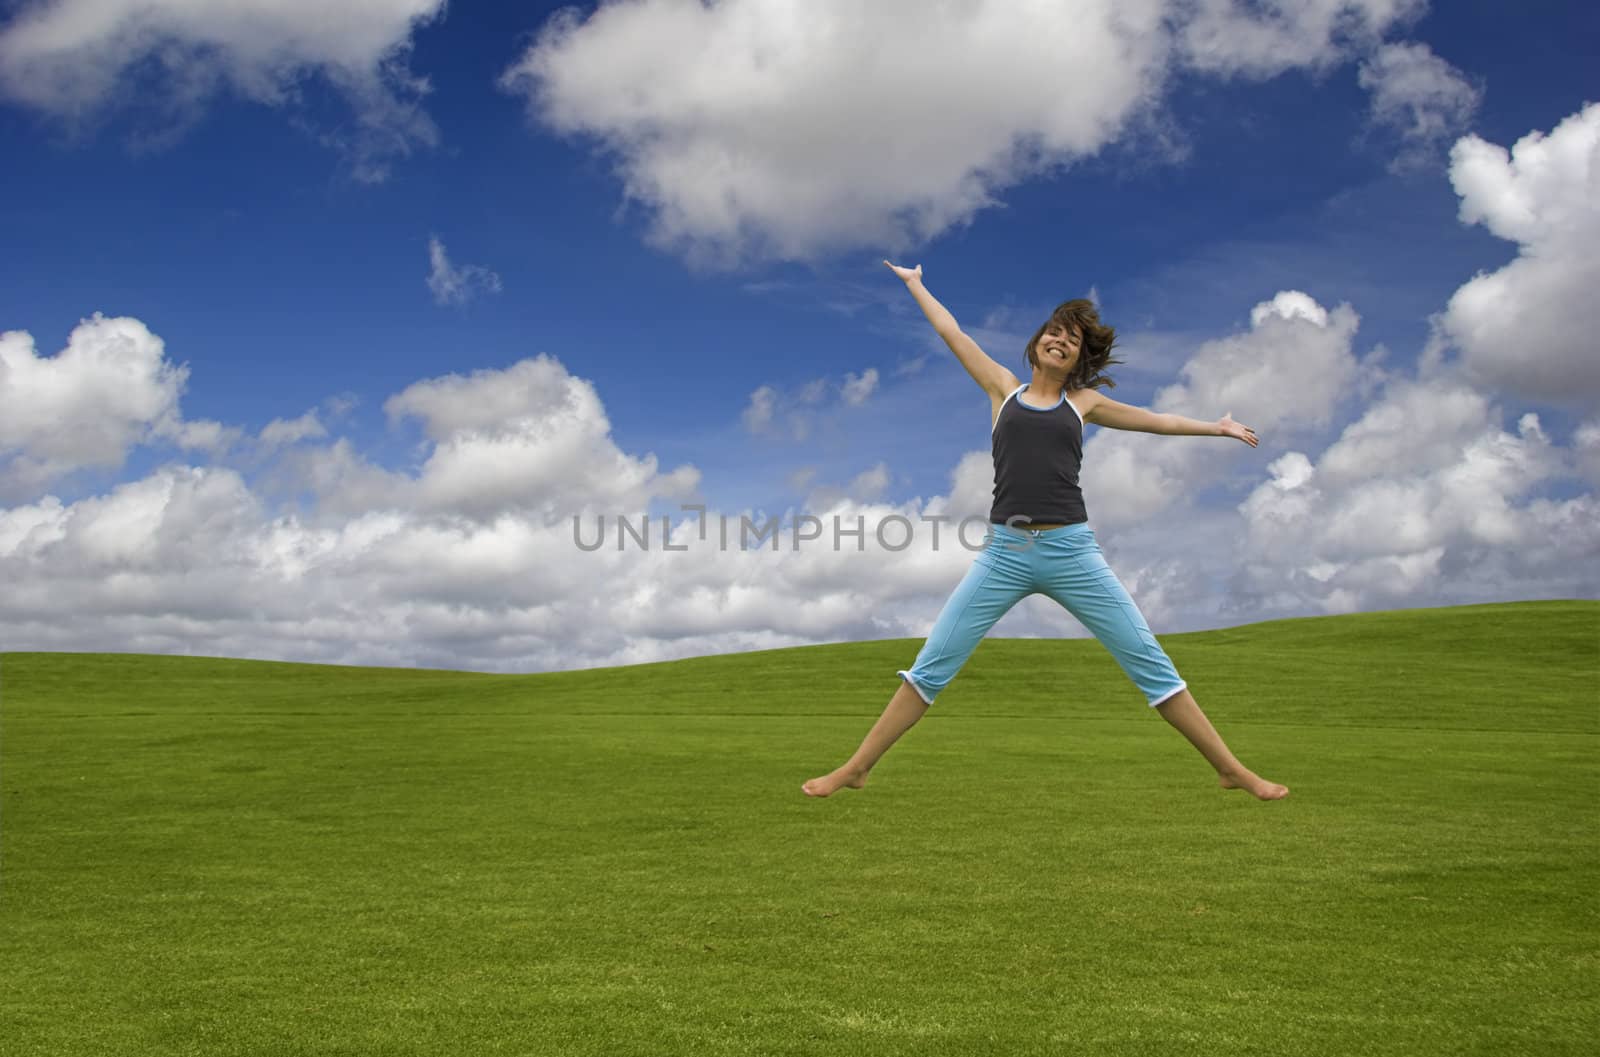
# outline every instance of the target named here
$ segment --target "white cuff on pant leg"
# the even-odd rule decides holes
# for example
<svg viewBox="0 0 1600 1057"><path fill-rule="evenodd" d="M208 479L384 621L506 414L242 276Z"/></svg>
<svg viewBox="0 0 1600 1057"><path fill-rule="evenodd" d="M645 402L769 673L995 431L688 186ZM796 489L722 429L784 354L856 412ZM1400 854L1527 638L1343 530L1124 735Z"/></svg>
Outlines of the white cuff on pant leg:
<svg viewBox="0 0 1600 1057"><path fill-rule="evenodd" d="M902 670L895 673L899 676L906 682L926 705L933 705L933 700L910 676L908 670Z"/></svg>
<svg viewBox="0 0 1600 1057"><path fill-rule="evenodd" d="M1180 685L1156 699L1149 702L1150 707L1155 707L1163 703L1187 688L1187 683L1181 683Z"/></svg>

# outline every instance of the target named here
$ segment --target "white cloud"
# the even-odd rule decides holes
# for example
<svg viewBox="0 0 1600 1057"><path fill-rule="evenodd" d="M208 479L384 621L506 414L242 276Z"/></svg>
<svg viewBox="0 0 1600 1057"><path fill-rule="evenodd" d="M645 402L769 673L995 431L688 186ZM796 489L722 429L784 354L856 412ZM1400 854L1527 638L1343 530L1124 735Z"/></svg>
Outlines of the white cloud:
<svg viewBox="0 0 1600 1057"><path fill-rule="evenodd" d="M1272 301L1259 303L1251 310L1251 325L1256 328L1274 317L1284 320L1303 319L1323 329L1328 325L1328 311L1308 295L1298 290L1280 291Z"/></svg>
<svg viewBox="0 0 1600 1057"><path fill-rule="evenodd" d="M678 516L666 551L659 511L693 499L699 476L692 466L661 473L653 456L621 450L594 386L546 355L510 367L418 381L384 403L395 422L417 421L426 439L417 466L397 471L374 465L345 438L312 445L316 415L267 427L285 445L257 488L230 469L170 465L75 503L35 492L0 512L0 636L15 648L141 650L516 670L615 664L831 640L923 634L972 558L948 521L938 548L925 517L986 516L993 472L987 451L969 452L953 470L947 495L891 501L892 467L875 464L838 489L805 476L809 510L784 512L777 549L738 547L742 518L766 522L767 512L710 510L704 539L694 517ZM1085 491L1107 555L1159 632L1287 615L1535 597L1600 596L1600 422L1590 413L1560 445L1515 389L1494 389L1469 344L1458 361L1432 355L1416 375L1380 372L1353 354L1358 314L1291 289L1253 308L1249 330L1202 343L1153 406L1203 419L1228 411L1262 431L1262 450L1215 438L1168 438L1101 430L1086 445ZM136 443L224 444L229 427L183 421L177 405L185 374L139 320L91 318L56 358L39 357L28 334L0 335L0 437L11 491L66 467L117 464ZM1568 225L1593 222L1576 188L1588 187L1586 113L1543 139L1524 140L1509 162L1463 140L1454 173L1467 217L1571 266ZM866 386L869 371L799 387L787 400L765 385L747 408L747 424L782 431L789 413L845 414L845 389ZM1053 608L1028 603L999 625L998 634L1081 634ZM574 528L604 516L604 546L580 548ZM646 533L651 547L618 546L618 514ZM824 538L795 545L799 513L812 514ZM279 488L308 507L276 510L264 497ZM1511 321L1534 331L1544 322L1511 305ZM1440 331L1461 335L1456 295ZM1528 357L1515 368L1537 376L1539 360ZM726 514L732 546L719 545Z"/></svg>
<svg viewBox="0 0 1600 1057"><path fill-rule="evenodd" d="M1467 282L1452 298L1414 378L1380 373L1365 362L1353 388L1368 403L1317 457L1316 436L1264 436L1265 444L1298 446L1277 457L1234 514L1203 505L1189 489L1216 479L1216 472L1151 449L1132 459L1128 441L1089 453L1090 458L1126 456L1124 467L1098 465L1112 497L1163 510L1159 519L1127 518L1109 551L1157 622L1233 615L1236 619L1524 598L1600 596L1600 499L1572 484L1600 485L1600 424L1591 416L1576 428L1566 448L1555 445L1535 412L1513 401L1551 400L1592 406L1600 388L1600 358L1594 355L1596 267L1587 247L1600 237L1600 106L1589 106L1547 135L1526 136L1511 152L1468 136L1452 151L1452 179L1461 198L1461 217L1520 245L1521 254L1510 266ZM1280 296L1251 315L1257 328L1273 317L1318 325L1319 314L1298 297ZM1341 308L1326 317L1336 327ZM1309 404L1325 406L1325 392Z"/></svg>
<svg viewBox="0 0 1600 1057"><path fill-rule="evenodd" d="M62 538L63 506L59 499L53 496L47 496L37 504L0 509L0 555L34 552Z"/></svg>
<svg viewBox="0 0 1600 1057"><path fill-rule="evenodd" d="M747 431L758 434L767 432L773 422L777 393L771 385L763 385L751 393L750 401L740 417Z"/></svg>
<svg viewBox="0 0 1600 1057"><path fill-rule="evenodd" d="M1458 134L1469 122L1482 96L1452 65L1435 55L1426 44L1386 44L1360 65L1359 84L1372 93L1372 117L1379 124L1398 130L1405 144L1390 167L1397 171L1432 163L1439 145L1447 138Z"/></svg>
<svg viewBox="0 0 1600 1057"><path fill-rule="evenodd" d="M992 455L989 450L968 452L959 461L951 476L951 490L947 498L930 502L930 508L941 513L946 513L958 519L973 516L987 516L992 506L994 485Z"/></svg>
<svg viewBox="0 0 1600 1057"><path fill-rule="evenodd" d="M929 517L986 517L993 473L986 450L962 457L944 495L892 501L893 468L875 464L838 489L813 487L805 511L785 511L777 547L739 548L742 517L765 524L767 512L709 510L703 540L695 516L674 512L671 550L664 549L660 511L693 498L694 468L658 472L653 457L619 449L594 386L543 355L504 368L419 381L384 404L396 422L417 421L427 439L417 467L396 471L374 465L344 438L281 447L274 471L307 508L274 509L272 473L254 485L229 468L170 465L75 503L48 496L0 510L0 636L13 648L141 650L512 671L603 665L812 642L923 635L973 557L946 520L936 548ZM1592 422L1559 449L1529 413L1506 431L1494 402L1450 372L1390 381L1330 445L1285 423L1282 431L1307 443L1228 476L1204 463L1166 462L1164 451L1224 442L1152 437L1142 455L1179 479L1171 510L1101 535L1114 564L1159 631L1280 615L1539 595L1600 593L1600 506L1592 495L1548 499L1542 486L1567 479L1600 445ZM1309 397L1301 370L1335 379L1347 372L1354 313L1289 293L1266 303L1249 332L1204 345L1184 373L1183 400L1216 400L1242 371L1308 421L1333 406L1336 380ZM998 627L1000 635L1082 634L1071 620L1045 603L1027 603ZM1245 499L1238 510L1199 502L1208 480ZM618 544L617 514L648 535L650 549ZM796 514L810 513L822 535L796 547ZM1090 492L1099 529L1112 520L1110 496ZM284 437L310 434L310 414L277 430ZM604 515L604 545L585 551L573 535L590 543Z"/></svg>
<svg viewBox="0 0 1600 1057"><path fill-rule="evenodd" d="M841 425L843 413L863 406L877 389L880 375L877 369L868 367L860 373L846 372L841 383L826 377L814 379L782 393L774 385L762 385L752 392L741 414L741 422L749 433L801 442Z"/></svg>
<svg viewBox="0 0 1600 1057"><path fill-rule="evenodd" d="M791 491L804 495L803 511L825 510L841 506L876 503L883 501L894 477L887 464L880 461L852 478L841 486L820 481L815 468L804 468L788 475L787 480Z"/></svg>
<svg viewBox="0 0 1600 1057"><path fill-rule="evenodd" d="M545 355L506 368L423 380L390 397L384 408L397 421L416 420L428 440L420 465L408 472L378 468L341 437L326 445L311 444L322 425L314 414L272 424L263 435L280 446L259 491L231 468L170 465L71 504L50 496L0 511L0 632L12 646L196 652L319 660L526 669L633 662L712 651L787 645L842 636L909 635L924 630L944 591L970 558L948 527L937 551L925 531L906 553L886 555L874 539L881 519L950 511L950 500L883 504L893 474L881 463L859 474L820 516L843 523L843 549L817 542L795 551L787 524L782 551L722 549L717 511L703 541L692 519L680 518L672 536L689 551L664 551L659 518L649 523L650 550L615 547L617 514L637 517L652 506L691 499L697 475L691 466L657 473L654 457L620 451L593 386ZM594 552L578 548L573 516L606 518L607 545ZM277 510L262 495L282 488L297 505ZM765 522L766 514L729 512L735 542L744 516ZM859 517L868 543L858 552L850 533ZM115 377L116 361L101 360L99 370ZM891 545L905 533L891 524Z"/></svg>
<svg viewBox="0 0 1600 1057"><path fill-rule="evenodd" d="M167 419L157 425L154 434L170 441L184 451L201 451L214 455L221 455L241 438L243 431L237 427L230 427L213 420L196 420L178 421Z"/></svg>
<svg viewBox="0 0 1600 1057"><path fill-rule="evenodd" d="M266 447L277 447L291 445L304 440L326 437L327 431L313 409L293 420L275 419L270 422L260 431L258 439Z"/></svg>
<svg viewBox="0 0 1600 1057"><path fill-rule="evenodd" d="M510 511L537 512L550 519L591 507L603 510L642 507L652 496L690 497L699 477L690 466L659 475L654 455L627 456L610 439L610 423L591 383L569 374L555 358L540 356L501 370L483 370L415 383L383 405L392 419L418 418L435 447L399 502L406 506L490 518Z"/></svg>
<svg viewBox="0 0 1600 1057"><path fill-rule="evenodd" d="M1590 485L1600 487L1600 419L1592 419L1583 423L1575 432L1573 446L1579 473Z"/></svg>
<svg viewBox="0 0 1600 1057"><path fill-rule="evenodd" d="M502 79L502 85L526 98L531 116L556 131L589 137L614 159L625 197L648 212L652 242L682 252L697 263L727 265L749 256L801 259L849 246L903 249L965 222L1020 179L1094 154L1157 108L1169 77L1186 66L1217 74L1267 76L1290 68L1325 68L1422 9L1421 0L1319 0L1263 5L1205 0L1085 0L1079 3L1018 5L1007 0L973 0L929 15L920 0L816 0L801 7L790 0L737 0L711 5L665 0L642 0L558 13ZM938 115L939 135L925 133L929 114Z"/></svg>
<svg viewBox="0 0 1600 1057"><path fill-rule="evenodd" d="M68 509L64 542L74 553L78 568L88 571L117 571L136 581L142 573L193 564L195 554L206 554L206 561L224 564L237 559L238 544L262 521L259 506L238 475L230 471L182 467L164 469L144 479L117 486L108 496L85 498Z"/></svg>
<svg viewBox="0 0 1600 1057"><path fill-rule="evenodd" d="M428 85L405 70L404 63L413 30L442 14L446 0L363 0L333 4L317 0L42 0L25 6L0 31L0 95L76 124L118 106L163 111L168 122L192 122L212 96L227 88L245 98L276 107L298 103L306 75L319 74L343 96L355 119L352 125L320 135L345 150L358 180L382 180L392 159L436 142L437 130L417 104ZM139 92L123 91L136 75L141 78ZM143 77L154 75L154 95Z"/></svg>
<svg viewBox="0 0 1600 1057"><path fill-rule="evenodd" d="M1490 397L1458 382L1441 380L1428 383L1398 382L1390 386L1381 400L1371 405L1359 419L1345 428L1338 441L1323 454L1321 472L1347 484L1361 480L1378 469L1430 473L1454 463L1473 439L1482 434L1491 418Z"/></svg>
<svg viewBox="0 0 1600 1057"><path fill-rule="evenodd" d="M1189 65L1203 72L1266 78L1297 68L1325 69L1342 60L1349 49L1377 42L1388 28L1420 16L1426 9L1426 0L1280 0L1264 4L1249 0L1186 0L1172 5L1178 26L1179 50Z"/></svg>
<svg viewBox="0 0 1600 1057"><path fill-rule="evenodd" d="M879 374L875 368L868 368L859 375L847 372L841 391L841 398L847 406L856 407L864 404L878 386Z"/></svg>
<svg viewBox="0 0 1600 1057"><path fill-rule="evenodd" d="M1500 413L1487 398L1458 380L1398 381L1314 463L1305 455L1293 452L1271 463L1272 479L1258 486L1240 506L1246 524L1248 557L1237 580L1240 597L1291 611L1310 607L1329 612L1512 597L1547 597L1600 592L1600 573L1591 559L1600 552L1600 524L1592 516L1600 506L1592 495L1558 500L1538 497L1543 485L1564 475L1566 456L1552 445L1533 413L1520 415L1514 434L1501 428Z"/></svg>
<svg viewBox="0 0 1600 1057"><path fill-rule="evenodd" d="M819 378L811 381L800 387L793 397L794 402L805 405L816 405L822 403L829 391L829 381L825 378Z"/></svg>
<svg viewBox="0 0 1600 1057"><path fill-rule="evenodd" d="M183 423L178 402L187 378L187 369L166 360L164 344L137 319L96 316L82 322L72 331L65 348L53 357L38 356L33 336L20 330L0 334L0 461L11 454L11 463L0 462L0 476L35 485L80 468L113 468L121 465L131 447L157 436L167 436L187 448L214 448L230 438L218 423Z"/></svg>
<svg viewBox="0 0 1600 1057"><path fill-rule="evenodd" d="M880 462L874 466L853 478L849 486L849 495L860 502L868 502L881 499L891 483L891 475L886 463Z"/></svg>
<svg viewBox="0 0 1600 1057"><path fill-rule="evenodd" d="M1478 275L1455 292L1440 322L1445 335L1460 351L1465 368L1481 384L1536 399L1592 405L1600 398L1600 355L1596 354L1595 335L1600 332L1600 259L1592 250L1600 241L1600 104L1592 104L1561 122L1548 136L1536 131L1520 139L1510 151L1472 135L1459 140L1451 152L1451 180L1461 198L1460 215L1464 223L1482 223L1495 235L1518 244L1518 258L1497 271Z"/></svg>
<svg viewBox="0 0 1600 1057"><path fill-rule="evenodd" d="M1231 412L1236 420L1256 429L1265 443L1274 447L1313 437L1330 426L1335 410L1351 397L1359 367L1351 346L1360 319L1348 304L1328 311L1302 291L1284 291L1252 310L1250 331L1204 343L1180 370L1181 382L1159 390L1150 408L1209 422ZM1092 519L1109 525L1130 524L1149 518L1193 492L1219 481L1257 455L1230 438L1163 437L1098 428L1086 440L1082 480Z"/></svg>
<svg viewBox="0 0 1600 1057"><path fill-rule="evenodd" d="M454 266L450 261L444 244L436 237L429 240L430 274L426 283L439 305L463 305L481 293L499 293L503 289L500 277L490 269L477 265Z"/></svg>

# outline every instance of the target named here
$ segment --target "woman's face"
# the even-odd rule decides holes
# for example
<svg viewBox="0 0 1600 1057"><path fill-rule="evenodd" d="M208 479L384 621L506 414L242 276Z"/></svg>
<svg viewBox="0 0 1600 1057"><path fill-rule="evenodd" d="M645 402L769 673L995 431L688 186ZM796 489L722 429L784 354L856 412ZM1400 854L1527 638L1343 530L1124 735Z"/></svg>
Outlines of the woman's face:
<svg viewBox="0 0 1600 1057"><path fill-rule="evenodd" d="M1069 373L1076 363L1081 350L1082 334L1079 329L1056 323L1050 323L1035 345L1035 359L1039 367L1054 372L1058 370L1063 374Z"/></svg>

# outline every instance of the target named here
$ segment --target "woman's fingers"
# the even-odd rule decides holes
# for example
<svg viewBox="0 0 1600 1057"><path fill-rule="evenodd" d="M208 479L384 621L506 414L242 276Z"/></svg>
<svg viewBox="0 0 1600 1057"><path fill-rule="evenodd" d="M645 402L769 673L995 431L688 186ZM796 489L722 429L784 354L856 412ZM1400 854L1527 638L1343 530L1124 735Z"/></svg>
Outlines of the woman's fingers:
<svg viewBox="0 0 1600 1057"><path fill-rule="evenodd" d="M1253 428L1238 423L1232 419L1231 412L1227 412L1220 421L1224 432L1241 440L1253 447L1257 446L1258 439Z"/></svg>

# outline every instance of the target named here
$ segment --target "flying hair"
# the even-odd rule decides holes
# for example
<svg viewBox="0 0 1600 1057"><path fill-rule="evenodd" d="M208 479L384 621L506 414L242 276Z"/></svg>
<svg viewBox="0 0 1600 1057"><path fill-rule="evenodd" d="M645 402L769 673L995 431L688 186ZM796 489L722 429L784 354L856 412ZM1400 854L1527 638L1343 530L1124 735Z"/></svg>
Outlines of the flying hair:
<svg viewBox="0 0 1600 1057"><path fill-rule="evenodd" d="M1114 388L1116 383L1105 370L1112 365L1124 362L1111 356L1116 339L1115 329L1100 322L1097 308L1091 300L1075 299L1060 304L1027 344L1024 356L1031 367L1037 367L1036 345L1053 324L1079 332L1082 336L1078 359L1069 373L1067 384L1068 389Z"/></svg>

